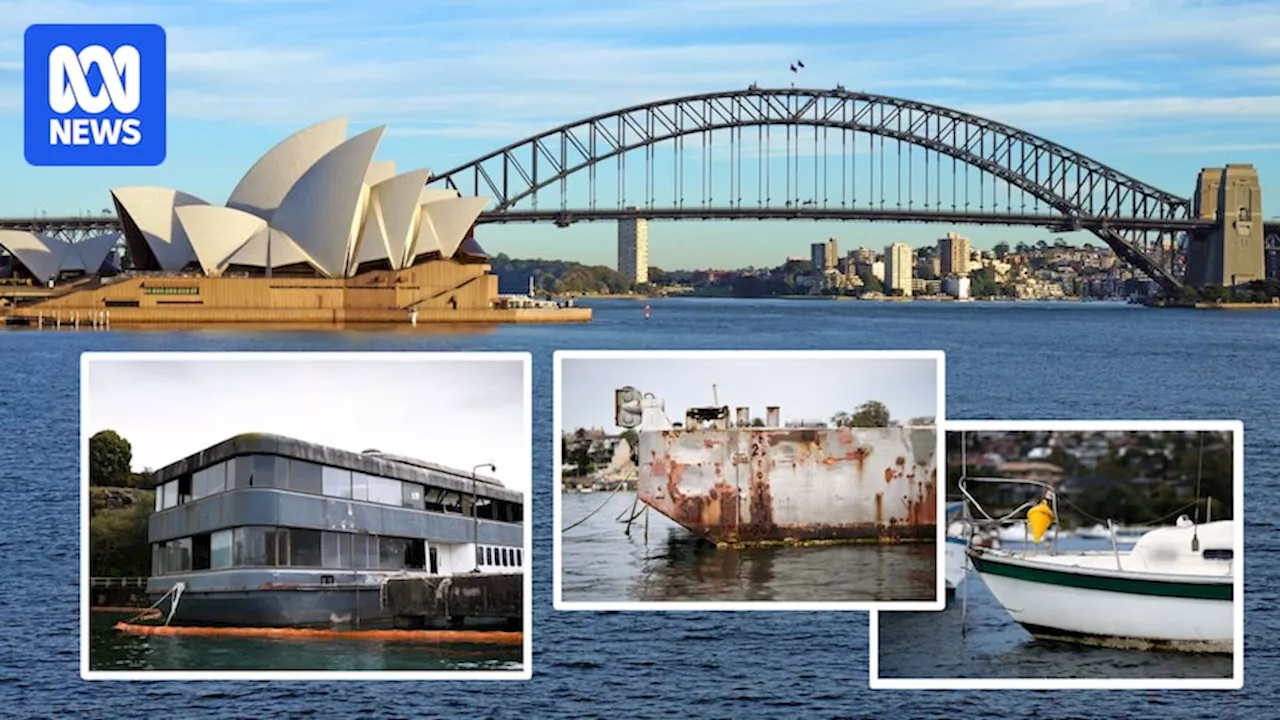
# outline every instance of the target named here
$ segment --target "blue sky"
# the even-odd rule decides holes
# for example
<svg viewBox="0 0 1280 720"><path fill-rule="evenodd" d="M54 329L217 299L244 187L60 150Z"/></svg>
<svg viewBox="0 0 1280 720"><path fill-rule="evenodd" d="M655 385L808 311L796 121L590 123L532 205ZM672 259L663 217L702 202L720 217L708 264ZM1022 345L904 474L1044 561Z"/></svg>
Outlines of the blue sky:
<svg viewBox="0 0 1280 720"><path fill-rule="evenodd" d="M354 129L390 123L378 157L396 160L400 168L429 167L442 171L552 126L635 103L749 85L835 87L901 96L965 110L1040 134L1171 192L1189 196L1199 167L1249 161L1259 167L1264 190L1280 187L1280 7L1274 0L913 0L908 3L855 0L624 0L594 2L498 0L358 3L303 0L227 0L199 3L38 0L0 4L0 215L76 214L108 208L110 187L139 184L177 187L212 202L223 202L244 171L275 142L305 125L336 115L348 115ZM169 47L169 148L167 161L158 168L64 169L27 167L21 147L21 33L35 22L157 22L167 27ZM651 225L651 263L667 269L777 264L786 255L807 255L808 243L836 236L843 249L901 241L920 245L955 229L982 246L1051 237L1045 230L848 223L653 223ZM478 237L487 250L523 257L553 257L613 265L615 226L603 223L560 228L483 226ZM793 78L786 65L801 57L806 65L803 78ZM1270 203L1267 217L1280 215L1280 189Z"/></svg>

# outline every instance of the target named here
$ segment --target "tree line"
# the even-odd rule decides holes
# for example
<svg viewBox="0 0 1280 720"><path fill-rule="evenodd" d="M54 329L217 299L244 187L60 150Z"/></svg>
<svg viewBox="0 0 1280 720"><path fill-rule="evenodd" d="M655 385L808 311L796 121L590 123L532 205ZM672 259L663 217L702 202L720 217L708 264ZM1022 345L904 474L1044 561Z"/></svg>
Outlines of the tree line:
<svg viewBox="0 0 1280 720"><path fill-rule="evenodd" d="M90 575L96 577L145 577L150 575L150 547L147 535L148 518L154 509L154 491L145 488L151 476L150 472L134 472L132 468L132 447L128 440L112 430L103 430L92 436L89 443L90 518L89 537Z"/></svg>

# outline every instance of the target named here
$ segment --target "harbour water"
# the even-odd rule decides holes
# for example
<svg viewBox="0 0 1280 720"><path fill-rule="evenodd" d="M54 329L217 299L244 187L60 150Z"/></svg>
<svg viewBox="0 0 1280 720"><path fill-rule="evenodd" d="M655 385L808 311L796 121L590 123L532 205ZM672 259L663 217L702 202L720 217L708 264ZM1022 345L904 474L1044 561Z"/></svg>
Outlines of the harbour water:
<svg viewBox="0 0 1280 720"><path fill-rule="evenodd" d="M806 602L935 601L937 581L935 545L838 545L815 547L771 547L736 550L718 549L652 509L634 521L628 536L624 522L633 512L635 493L566 493L561 497L564 528L580 523L562 535L562 599L569 602L674 602L689 601Z"/></svg>
<svg viewBox="0 0 1280 720"><path fill-rule="evenodd" d="M295 332L0 332L0 365L7 381L0 397L0 475L9 498L0 520L0 558L11 584L0 597L10 628L0 639L0 691L9 707L33 708L23 716L111 716L137 712L262 716L280 714L525 717L654 717L698 713L711 716L918 717L990 716L1219 718L1223 716L1270 717L1280 688L1280 545L1274 541L1280 472L1280 419L1274 411L1280 383L1273 361L1280 349L1280 324L1271 313L1161 311L1108 303L1048 304L924 304L706 300L655 300L647 322L640 301L597 302L594 322L578 326L503 327L487 333L462 335ZM1246 687L1240 692L953 692L871 691L867 686L867 616L862 613L618 613L554 612L551 602L551 352L567 349L860 349L941 349L947 352L948 417L970 419L1142 419L1241 418L1246 427ZM394 683L81 683L77 674L79 613L78 354L85 350L456 350L531 350L534 354L534 676L529 682L400 684ZM180 416L193 408L177 402L154 410Z"/></svg>

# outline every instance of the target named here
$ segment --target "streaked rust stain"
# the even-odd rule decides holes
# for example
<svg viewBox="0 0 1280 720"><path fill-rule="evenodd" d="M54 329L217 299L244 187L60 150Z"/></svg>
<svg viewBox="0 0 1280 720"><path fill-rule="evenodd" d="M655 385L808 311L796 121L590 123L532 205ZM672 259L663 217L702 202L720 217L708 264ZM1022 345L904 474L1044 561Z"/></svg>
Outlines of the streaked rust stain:
<svg viewBox="0 0 1280 720"><path fill-rule="evenodd" d="M885 543L934 540L936 528L936 482L936 466L921 473L902 456L884 468L887 487L879 493L858 484L865 474L867 459L879 451L887 462L895 456L879 433L846 428L761 429L731 428L727 430L690 429L642 435L644 463L640 493L642 500L688 529L714 542L731 543L867 540ZM875 496L859 509L854 503L868 499L863 493ZM857 476L842 467L857 466ZM894 497L905 504L899 510Z"/></svg>

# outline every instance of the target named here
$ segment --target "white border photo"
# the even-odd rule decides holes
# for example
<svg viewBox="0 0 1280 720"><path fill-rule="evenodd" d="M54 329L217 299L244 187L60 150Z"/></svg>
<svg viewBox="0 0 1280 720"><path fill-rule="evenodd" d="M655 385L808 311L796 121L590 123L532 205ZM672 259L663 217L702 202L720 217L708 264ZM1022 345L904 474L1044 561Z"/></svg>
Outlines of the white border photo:
<svg viewBox="0 0 1280 720"><path fill-rule="evenodd" d="M563 372L565 361L591 360L637 362L652 372L659 372L658 365L647 367L650 362L678 372L682 364L708 360L723 364L727 371L742 361L842 362L848 365L821 368L821 376L828 381L848 367L856 380L856 362L867 361L870 368L890 367L894 361L934 361L933 390L937 395L915 404L932 406L937 440L935 457L942 462L945 425L945 357L942 351L745 351L556 351L554 361L554 489L554 606L558 610L611 611L770 611L867 610L879 607L900 610L937 610L945 607L944 556L944 522L945 499L940 479L937 488L936 597L926 600L880 601L805 600L709 600L635 601L626 599L581 601L564 599L564 518L562 445L563 441L566 382ZM795 389L787 391L795 397L827 399L832 391L818 379L798 376L789 378ZM600 399L605 406L612 406L613 398L610 391ZM705 389L708 405L713 399L713 389L709 384ZM850 388L840 388L842 393L856 387L851 381ZM726 404L733 405L734 398L725 397ZM752 409L762 414L766 408L758 407Z"/></svg>
<svg viewBox="0 0 1280 720"><path fill-rule="evenodd" d="M528 680L533 673L533 511L531 354L522 352L114 352L82 354L80 382L80 580L81 586L80 675L89 680ZM518 668L486 670L251 670L91 669L90 497L89 436L108 427L134 443L134 468L158 468L248 431L298 438L356 453L372 448L391 455L412 456L447 468L482 462L507 489L523 493L523 558L510 561L522 568L522 661ZM441 372L451 379L447 388L441 388ZM377 645L374 640L350 639L352 643Z"/></svg>
<svg viewBox="0 0 1280 720"><path fill-rule="evenodd" d="M869 684L872 689L952 689L956 690L987 689L1043 690L1056 689L1120 689L1124 690L1213 689L1225 690L1242 688L1244 680L1244 546L1244 427L1240 421L964 421L952 420L947 423L947 432L1028 432L1045 431L1090 432L1172 432L1185 431L1230 432L1232 447L1232 517L1234 521L1233 588L1232 618L1233 624L1232 673L1230 677L1186 678L1133 677L1117 678L1090 678L940 677L930 678L880 677L880 612L869 613ZM971 570L964 583L982 582L981 577ZM1137 662L1144 650L1131 650ZM951 602L961 602L958 596Z"/></svg>

